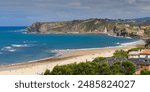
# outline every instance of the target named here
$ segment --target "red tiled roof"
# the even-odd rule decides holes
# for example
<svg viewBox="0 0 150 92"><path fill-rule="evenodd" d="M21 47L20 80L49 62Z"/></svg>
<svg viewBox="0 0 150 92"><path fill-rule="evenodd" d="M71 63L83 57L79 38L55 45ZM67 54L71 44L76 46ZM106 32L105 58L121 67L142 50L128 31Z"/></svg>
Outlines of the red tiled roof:
<svg viewBox="0 0 150 92"><path fill-rule="evenodd" d="M141 52L138 54L146 55L150 55L150 49L146 49Z"/></svg>

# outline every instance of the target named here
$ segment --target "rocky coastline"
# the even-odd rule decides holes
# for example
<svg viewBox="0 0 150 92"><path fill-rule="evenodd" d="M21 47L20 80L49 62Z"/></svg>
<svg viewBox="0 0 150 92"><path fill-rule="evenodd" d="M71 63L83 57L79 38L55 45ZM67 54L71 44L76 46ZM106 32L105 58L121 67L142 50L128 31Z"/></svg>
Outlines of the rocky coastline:
<svg viewBox="0 0 150 92"><path fill-rule="evenodd" d="M108 34L116 36L128 37L137 38L146 38L150 36L150 35L144 34L148 31L150 31L150 21L146 21L146 25L144 21L144 20L139 21L133 20L121 20L103 19L97 19L91 18L93 19L81 20L66 21L62 22L37 22L33 23L30 27L29 25L27 29L28 31L28 33L48 34L80 34L97 33Z"/></svg>

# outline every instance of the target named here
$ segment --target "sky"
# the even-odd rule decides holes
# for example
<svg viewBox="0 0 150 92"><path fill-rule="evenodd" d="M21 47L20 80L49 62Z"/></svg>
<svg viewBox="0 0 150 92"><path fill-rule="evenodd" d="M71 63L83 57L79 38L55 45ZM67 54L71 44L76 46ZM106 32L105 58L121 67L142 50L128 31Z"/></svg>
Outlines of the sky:
<svg viewBox="0 0 150 92"><path fill-rule="evenodd" d="M34 22L42 22L65 21L77 19L99 18L119 19L128 19L146 17L150 17L150 0L0 0L0 26L26 26L30 25Z"/></svg>

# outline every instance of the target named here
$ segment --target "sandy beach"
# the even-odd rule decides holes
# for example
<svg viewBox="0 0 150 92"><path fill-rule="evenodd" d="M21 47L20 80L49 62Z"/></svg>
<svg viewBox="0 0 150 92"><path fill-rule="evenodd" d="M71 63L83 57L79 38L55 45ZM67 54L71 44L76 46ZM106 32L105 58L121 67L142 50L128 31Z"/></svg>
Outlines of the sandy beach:
<svg viewBox="0 0 150 92"><path fill-rule="evenodd" d="M111 57L116 50L121 50L121 49L125 50L129 50L129 49L137 47L137 45L141 45L144 43L139 43L137 44L129 44L124 46L110 47L90 49L85 49L71 50L59 51L55 51L60 55L61 53L61 56L58 57L48 58L38 60L30 61L26 63L17 64L11 65L1 65L0 68L0 75L38 75L43 74L43 73L46 69L50 69L51 70L57 65L61 65L68 64L76 62L77 63L89 61L91 61L97 57Z"/></svg>

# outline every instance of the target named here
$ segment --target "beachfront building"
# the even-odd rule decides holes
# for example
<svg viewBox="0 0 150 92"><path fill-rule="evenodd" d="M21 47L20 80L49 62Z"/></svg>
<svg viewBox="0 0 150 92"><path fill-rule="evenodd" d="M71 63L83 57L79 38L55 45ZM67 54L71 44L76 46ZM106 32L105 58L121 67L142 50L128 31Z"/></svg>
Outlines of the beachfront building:
<svg viewBox="0 0 150 92"><path fill-rule="evenodd" d="M138 54L140 54L140 58L146 58L150 59L150 49L146 49L142 51Z"/></svg>
<svg viewBox="0 0 150 92"><path fill-rule="evenodd" d="M150 49L145 49L143 50L135 51L129 52L128 56L129 60L131 58L146 58L150 59Z"/></svg>
<svg viewBox="0 0 150 92"><path fill-rule="evenodd" d="M128 57L129 58L139 58L140 57L140 53L139 55L140 51L131 51L133 52L129 52Z"/></svg>
<svg viewBox="0 0 150 92"><path fill-rule="evenodd" d="M134 51L130 52L128 56L128 60L132 62L137 65L136 72L136 74L140 74L140 71L146 69L146 70L150 70L150 49L143 49L145 50Z"/></svg>

